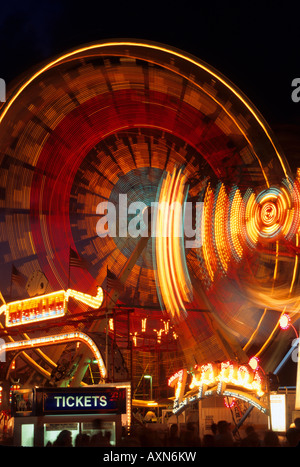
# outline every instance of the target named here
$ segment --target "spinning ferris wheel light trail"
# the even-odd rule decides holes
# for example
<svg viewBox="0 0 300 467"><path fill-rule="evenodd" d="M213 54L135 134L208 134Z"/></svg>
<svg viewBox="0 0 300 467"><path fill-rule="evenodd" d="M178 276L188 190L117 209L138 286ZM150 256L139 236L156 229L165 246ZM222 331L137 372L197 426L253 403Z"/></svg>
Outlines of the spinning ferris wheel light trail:
<svg viewBox="0 0 300 467"><path fill-rule="evenodd" d="M181 171L175 172L171 175L167 175L167 178L163 181L158 203L159 207L157 214L156 225L155 245L156 251L156 264L158 287L162 295L162 305L164 304L169 314L174 318L180 318L182 313L185 318L187 314L184 302L190 302L192 297L192 287L186 266L183 245L183 209L185 197L184 189L185 181Z"/></svg>

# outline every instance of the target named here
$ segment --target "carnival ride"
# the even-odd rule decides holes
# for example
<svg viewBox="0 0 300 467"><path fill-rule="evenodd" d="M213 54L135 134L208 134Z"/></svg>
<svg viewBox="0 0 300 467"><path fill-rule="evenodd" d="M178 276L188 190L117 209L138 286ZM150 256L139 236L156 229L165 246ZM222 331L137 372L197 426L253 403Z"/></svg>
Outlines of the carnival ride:
<svg viewBox="0 0 300 467"><path fill-rule="evenodd" d="M157 389L178 368L193 368L206 362L234 361L245 365L253 355L259 357L266 372L273 371L287 344L279 335L279 319L287 313L293 323L297 320L300 185L297 174L293 174L267 123L246 96L223 75L202 61L177 49L145 41L118 40L83 45L37 67L8 90L8 98L0 111L1 231L1 289L4 299L1 329L4 350L14 352L2 369L2 379L23 384L77 385L107 380L132 379L136 395L146 373L152 374L158 397L164 394ZM46 295L25 300L25 290L11 282L12 266L28 279L37 270L42 270L49 282ZM68 312L61 303L55 319L37 319L33 302L61 293L62 304L68 299ZM99 202L104 209L110 203L117 208L113 235L98 235ZM149 223L152 234L142 235L141 218L135 219L129 207L143 205L149 207L156 201L161 207ZM92 306L98 286L105 296L99 305ZM70 251L76 251L78 267L70 267ZM134 221L140 235L129 235L127 227ZM26 310L18 317L10 312L19 305ZM18 293L18 301L11 296ZM91 299L84 302L83 295Z"/></svg>

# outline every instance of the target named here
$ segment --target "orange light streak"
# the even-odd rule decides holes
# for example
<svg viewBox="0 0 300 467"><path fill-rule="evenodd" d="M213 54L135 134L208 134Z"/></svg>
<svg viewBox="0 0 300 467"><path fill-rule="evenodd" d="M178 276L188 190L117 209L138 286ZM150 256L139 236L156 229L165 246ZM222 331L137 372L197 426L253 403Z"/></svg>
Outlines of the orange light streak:
<svg viewBox="0 0 300 467"><path fill-rule="evenodd" d="M242 197L239 189L236 189L230 208L229 215L229 222L230 236L232 243L234 249L239 259L241 259L243 254L243 248L242 243L245 243L245 239L243 235L244 226L242 221L243 215L244 205ZM243 237L244 242L240 241Z"/></svg>
<svg viewBox="0 0 300 467"><path fill-rule="evenodd" d="M216 203L214 223L214 229L216 246L219 259L220 259L221 265L226 274L230 260L230 245L228 244L227 231L227 207L228 205L227 200L227 196L224 184L222 184L218 193Z"/></svg>
<svg viewBox="0 0 300 467"><path fill-rule="evenodd" d="M217 269L216 259L215 257L213 243L212 244L211 227L212 212L213 202L213 192L209 185L205 195L203 211L203 219L204 225L202 229L203 235L202 241L203 251L203 255L207 271L209 275L211 281L213 281L215 272Z"/></svg>
<svg viewBox="0 0 300 467"><path fill-rule="evenodd" d="M163 181L159 197L159 208L157 213L155 242L156 260L157 267L156 274L163 303L166 309L172 317L180 318L186 315L185 302L191 300L191 283L184 266L185 259L183 243L183 216L184 190L186 177L183 175L182 170L174 170L172 175L168 173Z"/></svg>

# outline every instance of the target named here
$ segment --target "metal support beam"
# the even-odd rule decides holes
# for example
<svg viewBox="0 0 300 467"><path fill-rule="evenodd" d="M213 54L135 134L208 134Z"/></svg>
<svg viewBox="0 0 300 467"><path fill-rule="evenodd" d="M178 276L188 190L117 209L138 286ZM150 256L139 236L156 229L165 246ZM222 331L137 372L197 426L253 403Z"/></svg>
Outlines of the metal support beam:
<svg viewBox="0 0 300 467"><path fill-rule="evenodd" d="M149 237L141 237L131 255L126 262L124 266L119 274L117 278L120 284L124 284L137 261L147 244ZM108 331L108 321L107 317L109 313L118 308L116 305L119 297L119 290L111 290L110 295L106 297L106 319L96 320L93 322L89 330L91 332L95 332L104 331L103 327L106 323L106 334ZM88 349L82 353L80 361L78 367L78 372L81 367L81 375L83 366L88 357ZM107 376L106 380L109 381L110 377L109 373L108 356L109 349L108 348L108 339L106 339L106 347L105 351L106 359L105 357L107 367L106 368L107 372ZM75 373L74 378L78 384L79 379ZM83 362L83 365L80 363Z"/></svg>

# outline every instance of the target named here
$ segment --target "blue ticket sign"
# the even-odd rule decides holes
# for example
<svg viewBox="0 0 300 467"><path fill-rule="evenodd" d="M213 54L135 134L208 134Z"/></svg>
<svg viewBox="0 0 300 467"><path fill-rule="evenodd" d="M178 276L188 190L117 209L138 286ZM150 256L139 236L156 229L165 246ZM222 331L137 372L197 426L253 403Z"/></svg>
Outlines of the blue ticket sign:
<svg viewBox="0 0 300 467"><path fill-rule="evenodd" d="M115 414L126 413L126 388L110 387L95 389L89 388L83 389L62 388L56 389L44 389L38 397L39 403L39 412L45 414L61 414L66 413L70 414L79 413L113 413Z"/></svg>

